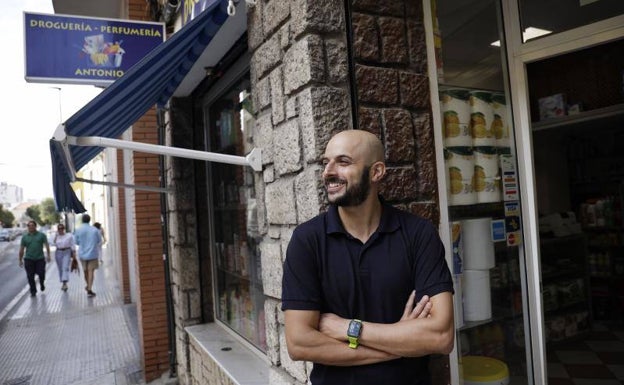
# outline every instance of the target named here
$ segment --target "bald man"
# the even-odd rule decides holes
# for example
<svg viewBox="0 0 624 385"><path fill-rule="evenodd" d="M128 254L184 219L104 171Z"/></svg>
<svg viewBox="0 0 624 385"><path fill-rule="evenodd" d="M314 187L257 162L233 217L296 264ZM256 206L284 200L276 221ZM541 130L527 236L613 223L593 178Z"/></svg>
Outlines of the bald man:
<svg viewBox="0 0 624 385"><path fill-rule="evenodd" d="M449 354L453 347L454 335L452 297L453 292L452 279L444 257L444 249L436 230L427 220L397 209L384 202L379 194L380 184L386 172L383 145L375 135L365 131L347 130L337 134L328 142L322 161L324 167L322 177L330 206L328 211L298 226L294 231L287 250L282 285L282 307L285 317L285 331L288 353L293 360L309 361L314 363L310 378L313 385L354 385L383 384L402 385L429 384L428 359L429 354Z"/></svg>

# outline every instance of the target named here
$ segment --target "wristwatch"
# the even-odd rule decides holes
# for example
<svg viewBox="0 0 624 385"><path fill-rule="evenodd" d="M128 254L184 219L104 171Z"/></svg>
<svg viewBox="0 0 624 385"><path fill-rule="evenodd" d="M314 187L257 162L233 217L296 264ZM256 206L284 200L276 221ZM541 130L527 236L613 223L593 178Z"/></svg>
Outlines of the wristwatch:
<svg viewBox="0 0 624 385"><path fill-rule="evenodd" d="M357 348L359 344L358 340L361 334L362 329L363 325L361 320L355 319L350 321L349 326L347 331L347 335L349 343L349 347L353 349Z"/></svg>

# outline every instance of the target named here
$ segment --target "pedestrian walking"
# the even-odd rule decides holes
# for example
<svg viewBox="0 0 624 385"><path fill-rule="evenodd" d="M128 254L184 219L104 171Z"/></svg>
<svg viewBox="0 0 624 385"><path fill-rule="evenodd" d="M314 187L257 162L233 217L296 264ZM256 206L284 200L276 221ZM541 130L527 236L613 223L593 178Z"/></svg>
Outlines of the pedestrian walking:
<svg viewBox="0 0 624 385"><path fill-rule="evenodd" d="M454 344L454 329L452 300L453 288L451 275L445 260L443 245L434 226L425 219L393 207L379 195L380 184L386 172L383 143L374 135L362 130L345 130L331 138L324 153L322 178L330 205L328 211L296 227L289 243L284 264L282 290L282 304L288 353L292 359L314 362L310 380L313 385L339 384L344 385L370 385L375 384L414 385L429 384L428 355L450 353Z"/></svg>
<svg viewBox="0 0 624 385"><path fill-rule="evenodd" d="M104 231L100 223L96 222L92 225L99 230L101 238L101 241L98 248L98 259L100 264L104 263L103 262L103 251L102 249L103 245L106 241L106 239Z"/></svg>
<svg viewBox="0 0 624 385"><path fill-rule="evenodd" d="M67 283L69 281L71 261L75 259L75 243L74 236L70 233L65 233L65 227L62 223L57 226L57 233L54 238L53 244L56 248L55 253L55 258L57 265L60 280L62 283L61 289L66 292L68 288Z"/></svg>
<svg viewBox="0 0 624 385"><path fill-rule="evenodd" d="M78 256L81 262L86 283L85 289L89 297L92 297L96 295L92 290L94 279L95 270L99 267L98 252L98 245L101 244L101 236L99 230L89 223L91 219L88 214L83 214L82 219L82 225L75 230L74 235L76 245L78 245Z"/></svg>
<svg viewBox="0 0 624 385"><path fill-rule="evenodd" d="M36 274L39 279L40 290L43 292L45 289L45 277L46 263L51 261L49 244L46 235L37 230L37 225L35 221L29 221L27 225L28 232L23 235L20 242L19 257L19 266L25 268L30 291L31 297L35 297L37 292L35 277ZM44 257L44 247L46 252L47 258Z"/></svg>

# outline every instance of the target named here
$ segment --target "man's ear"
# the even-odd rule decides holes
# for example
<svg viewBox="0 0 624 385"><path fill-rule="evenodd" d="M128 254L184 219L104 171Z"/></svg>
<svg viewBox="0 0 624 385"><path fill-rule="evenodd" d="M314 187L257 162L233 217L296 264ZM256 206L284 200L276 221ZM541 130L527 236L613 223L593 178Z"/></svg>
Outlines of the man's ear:
<svg viewBox="0 0 624 385"><path fill-rule="evenodd" d="M371 174L371 181L374 182L378 182L382 180L385 174L386 170L385 164L382 162L375 162L371 167L370 176Z"/></svg>

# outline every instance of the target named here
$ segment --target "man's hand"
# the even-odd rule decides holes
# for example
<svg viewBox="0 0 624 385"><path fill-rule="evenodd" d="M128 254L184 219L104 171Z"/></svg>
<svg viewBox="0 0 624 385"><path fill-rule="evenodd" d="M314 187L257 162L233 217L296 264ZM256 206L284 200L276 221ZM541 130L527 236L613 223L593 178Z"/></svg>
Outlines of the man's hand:
<svg viewBox="0 0 624 385"><path fill-rule="evenodd" d="M19 260L18 264L20 268L23 267L24 263L22 259L19 259Z"/></svg>
<svg viewBox="0 0 624 385"><path fill-rule="evenodd" d="M423 296L419 302L414 307L415 295L417 294L413 290L405 306L404 312L402 318L401 316L401 321L412 319L421 318L426 318L430 316L430 312L432 308L432 303L427 295Z"/></svg>
<svg viewBox="0 0 624 385"><path fill-rule="evenodd" d="M47 263L50 263L51 262L51 258L50 254L48 254L46 259Z"/></svg>

